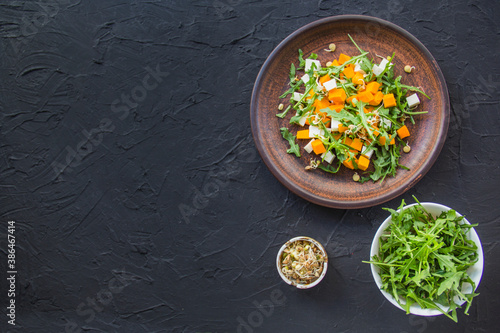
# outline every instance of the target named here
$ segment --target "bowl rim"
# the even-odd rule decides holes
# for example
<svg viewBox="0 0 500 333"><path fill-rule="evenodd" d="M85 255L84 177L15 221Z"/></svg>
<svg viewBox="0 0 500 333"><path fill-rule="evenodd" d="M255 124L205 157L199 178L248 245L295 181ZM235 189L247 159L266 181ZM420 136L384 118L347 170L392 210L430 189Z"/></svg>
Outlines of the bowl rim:
<svg viewBox="0 0 500 333"><path fill-rule="evenodd" d="M427 47L408 31L392 22L368 15L346 14L326 17L311 22L302 26L291 33L274 48L261 67L255 80L250 103L250 119L253 139L258 152L267 167L277 180L288 189L300 197L312 203L331 208L344 209L357 209L371 207L389 201L404 193L415 185L433 166L441 152L445 142L450 120L450 105L449 94L445 78L437 62ZM314 29L319 26L342 21L355 21L355 20L375 23L390 29L410 40L435 67L435 74L439 81L444 103L442 107L444 111L443 120L439 128L438 143L434 146L426 164L400 186L396 186L393 190L380 196L358 200L333 199L313 192L296 185L285 171L274 165L263 144L262 134L257 130L258 116L257 108L259 97L259 92L263 83L263 78L271 64L286 47L289 43L302 34Z"/></svg>
<svg viewBox="0 0 500 333"><path fill-rule="evenodd" d="M477 233L472 226L467 234L468 238L474 241L478 248L478 261L467 270L473 272L474 276L470 278L475 282L476 291L481 281L484 268L484 255L481 242ZM379 273L379 268L370 262L370 264L372 275L379 290L389 302L401 310L405 311L398 303L391 294L381 289L381 279ZM372 241L370 252L370 261L374 254L378 254L379 240L382 233L392 221L392 215L389 215L382 223L379 227ZM435 316L444 314L435 309L424 309L414 303L410 307L410 313L415 315L424 316ZM438 203L430 202L420 202L421 205L428 210L439 211L448 211L454 209ZM458 305L462 306L465 302L456 297L454 300ZM441 305L442 304L437 304L443 311L448 312L449 308ZM403 210L419 204L419 203L405 205ZM463 220L463 223L471 224L464 216ZM462 214L455 210L457 216L463 216ZM397 212L402 211L399 208ZM405 302L403 299L402 301L403 305Z"/></svg>
<svg viewBox="0 0 500 333"><path fill-rule="evenodd" d="M299 289L308 289L313 287L320 283L326 274L327 269L328 265L328 256L326 251L322 244L310 237L306 236L298 236L293 238L292 238L283 244L279 250L276 259L276 264L277 270L279 274L283 281L290 285L294 286ZM323 265L323 270L320 276L313 282L309 284L301 284L295 283L291 280L286 277L281 271L280 266L281 268L281 261L280 259L283 252L288 245L292 243L298 241L302 241L300 240L304 240L314 244L316 246L321 250L325 258Z"/></svg>

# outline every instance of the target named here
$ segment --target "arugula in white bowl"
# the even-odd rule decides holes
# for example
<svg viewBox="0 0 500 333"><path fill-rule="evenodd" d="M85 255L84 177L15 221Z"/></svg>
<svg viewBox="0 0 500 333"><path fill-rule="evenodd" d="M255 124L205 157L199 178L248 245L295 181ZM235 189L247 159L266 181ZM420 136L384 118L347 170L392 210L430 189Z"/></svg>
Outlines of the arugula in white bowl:
<svg viewBox="0 0 500 333"><path fill-rule="evenodd" d="M364 263L370 263L375 281L383 294L393 304L409 313L426 316L444 314L457 323L456 309L467 303L464 311L467 315L473 298L478 295L475 291L481 279L483 267L483 252L479 238L472 225L462 216L451 208L436 203L421 203L414 197L416 204L406 205L403 200L398 210L386 208L391 214L381 225L374 238L371 249L371 260Z"/></svg>

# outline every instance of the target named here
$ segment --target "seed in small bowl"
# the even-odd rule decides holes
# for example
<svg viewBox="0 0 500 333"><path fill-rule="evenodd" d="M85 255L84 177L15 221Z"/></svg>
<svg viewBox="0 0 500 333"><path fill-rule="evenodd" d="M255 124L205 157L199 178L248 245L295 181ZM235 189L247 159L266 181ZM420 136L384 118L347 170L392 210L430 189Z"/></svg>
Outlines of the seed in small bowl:
<svg viewBox="0 0 500 333"><path fill-rule="evenodd" d="M276 264L279 274L285 282L300 289L308 289L318 284L326 274L328 259L325 249L320 243L309 237L295 237L284 244L279 251Z"/></svg>

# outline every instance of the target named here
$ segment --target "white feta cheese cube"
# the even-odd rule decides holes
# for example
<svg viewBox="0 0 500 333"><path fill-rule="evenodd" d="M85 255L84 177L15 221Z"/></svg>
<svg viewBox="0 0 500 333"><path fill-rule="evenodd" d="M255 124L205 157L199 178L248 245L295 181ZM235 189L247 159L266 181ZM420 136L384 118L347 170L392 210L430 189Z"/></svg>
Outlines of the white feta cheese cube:
<svg viewBox="0 0 500 333"><path fill-rule="evenodd" d="M372 68L372 72L377 76L379 76L384 70L384 68L382 68L375 64Z"/></svg>
<svg viewBox="0 0 500 333"><path fill-rule="evenodd" d="M312 143L317 139L312 139L304 148L306 152L311 153L313 150Z"/></svg>
<svg viewBox="0 0 500 333"><path fill-rule="evenodd" d="M307 116L304 116L300 118L299 121L300 126L304 126L306 124Z"/></svg>
<svg viewBox="0 0 500 333"><path fill-rule="evenodd" d="M303 94L296 92L294 92L293 96L293 100L298 101L296 102L300 101L301 97L302 99Z"/></svg>
<svg viewBox="0 0 500 333"><path fill-rule="evenodd" d="M306 123L307 119L310 115L310 112L305 113L307 114L303 114L301 118L300 117L298 124L299 122L300 126L304 126ZM299 115L298 111L295 116L298 116Z"/></svg>
<svg viewBox="0 0 500 333"><path fill-rule="evenodd" d="M332 119L331 122L331 128L332 132L338 132L339 130L339 126L341 123L340 121Z"/></svg>
<svg viewBox="0 0 500 333"><path fill-rule="evenodd" d="M305 85L308 81L309 83L310 78L308 74L304 74L301 79L304 83Z"/></svg>
<svg viewBox="0 0 500 333"><path fill-rule="evenodd" d="M311 69L313 64L315 64L315 70L319 70L321 68L321 64L319 60L310 59L306 59L305 62L305 69L304 69L306 72L310 70Z"/></svg>
<svg viewBox="0 0 500 333"><path fill-rule="evenodd" d="M309 137L312 138L320 136L324 136L324 130L323 130L316 126L310 125L309 128Z"/></svg>
<svg viewBox="0 0 500 333"><path fill-rule="evenodd" d="M329 91L333 89L337 88L336 80L334 79L332 79L324 83L323 84L323 85L327 91Z"/></svg>
<svg viewBox="0 0 500 333"><path fill-rule="evenodd" d="M389 119L385 118L383 118L382 121L384 123L384 127L387 129L390 129L392 127L392 123Z"/></svg>
<svg viewBox="0 0 500 333"><path fill-rule="evenodd" d="M373 73L377 76L379 76L385 70L387 65L391 66L392 64L391 62L390 64L388 60L384 58L380 63L379 65L374 65L372 69Z"/></svg>
<svg viewBox="0 0 500 333"><path fill-rule="evenodd" d="M417 105L421 103L420 102L418 95L415 93L406 98L409 107L412 108Z"/></svg>
<svg viewBox="0 0 500 333"><path fill-rule="evenodd" d="M324 153L321 156L321 158L324 158L324 162L325 161L330 164L331 164L335 157L335 155L330 151L328 151Z"/></svg>
<svg viewBox="0 0 500 333"><path fill-rule="evenodd" d="M362 149L361 154L368 158L369 159L370 159L374 152L374 149L377 149L375 148L373 148L368 151L368 147L367 146L363 146Z"/></svg>
<svg viewBox="0 0 500 333"><path fill-rule="evenodd" d="M386 67L388 63L389 65L389 61L385 58L383 59L382 59L379 65L379 66L383 71Z"/></svg>

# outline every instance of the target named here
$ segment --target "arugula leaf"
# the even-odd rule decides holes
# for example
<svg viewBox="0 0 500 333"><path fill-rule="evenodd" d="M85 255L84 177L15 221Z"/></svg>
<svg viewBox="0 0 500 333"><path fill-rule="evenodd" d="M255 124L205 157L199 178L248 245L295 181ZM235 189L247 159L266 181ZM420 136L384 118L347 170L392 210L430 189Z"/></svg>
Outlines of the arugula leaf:
<svg viewBox="0 0 500 333"><path fill-rule="evenodd" d="M319 164L318 167L319 168L324 171L331 173L337 173L339 171L341 164L340 162L337 162L337 166L336 167L332 167L334 166L328 164L328 165Z"/></svg>
<svg viewBox="0 0 500 333"><path fill-rule="evenodd" d="M335 120L342 121L351 122L356 125L360 123L360 121L358 117L352 114L344 109L338 112L332 110L328 108L320 110L322 112L326 112L328 116Z"/></svg>
<svg viewBox="0 0 500 333"><path fill-rule="evenodd" d="M314 53L310 53L312 54L307 58L315 60L318 58L318 55Z"/></svg>
<svg viewBox="0 0 500 333"><path fill-rule="evenodd" d="M295 143L295 136L289 132L287 128L284 127L280 129L282 134L283 138L289 142L290 146L290 147L287 151L287 153L292 154L292 153L296 155L297 157L301 157L299 145Z"/></svg>
<svg viewBox="0 0 500 333"><path fill-rule="evenodd" d="M289 77L290 81L294 81L295 79L296 73L296 69L294 64L292 63L290 68Z"/></svg>
<svg viewBox="0 0 500 333"><path fill-rule="evenodd" d="M452 272L456 272L456 267L454 263L453 262L453 256L444 254L434 253L433 255L438 261L439 267L443 270L448 270ZM442 294L439 291L438 294Z"/></svg>
<svg viewBox="0 0 500 333"><path fill-rule="evenodd" d="M299 68L297 69L304 69L305 65L305 60L303 58L303 52L300 48L298 51L299 55L298 57L299 61Z"/></svg>
<svg viewBox="0 0 500 333"><path fill-rule="evenodd" d="M445 275L445 279L441 282L439 287L437 291L437 295L441 295L444 291L458 289L460 285L460 282L463 276L464 272L451 272L446 274Z"/></svg>

